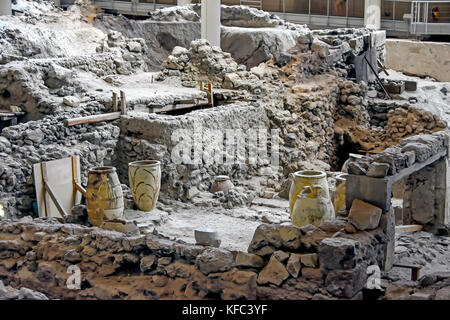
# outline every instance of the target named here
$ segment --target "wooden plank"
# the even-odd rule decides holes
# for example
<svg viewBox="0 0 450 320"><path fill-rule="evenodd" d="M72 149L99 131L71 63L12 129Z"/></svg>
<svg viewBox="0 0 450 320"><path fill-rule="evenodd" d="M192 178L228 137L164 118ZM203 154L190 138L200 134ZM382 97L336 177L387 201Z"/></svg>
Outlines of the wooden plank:
<svg viewBox="0 0 450 320"><path fill-rule="evenodd" d="M386 69L386 68L379 59L377 59L377 63L381 70L388 76L390 76Z"/></svg>
<svg viewBox="0 0 450 320"><path fill-rule="evenodd" d="M81 124L95 123L105 121L110 121L119 119L122 114L121 112L112 112L114 113L109 113L97 115L68 119L64 120L64 124L67 126L71 126Z"/></svg>
<svg viewBox="0 0 450 320"><path fill-rule="evenodd" d="M421 269L422 267L423 266L413 264L405 263L397 263L393 264L393 267L405 268L410 269Z"/></svg>
<svg viewBox="0 0 450 320"><path fill-rule="evenodd" d="M210 106L206 100L201 100L202 103L184 104L177 104L167 105L161 108L150 108L150 112L153 113L159 113L171 111L180 110L198 107L202 107L202 106L206 107Z"/></svg>
<svg viewBox="0 0 450 320"><path fill-rule="evenodd" d="M424 228L423 227L422 225L402 225L400 226L396 226L395 229L396 234L401 234L410 233L418 231L420 231Z"/></svg>
<svg viewBox="0 0 450 320"><path fill-rule="evenodd" d="M73 187L73 206L75 206L76 198L76 194L77 190L75 185L78 183L77 168L77 157L79 156L72 156L71 160L72 168L72 178L74 186Z"/></svg>
<svg viewBox="0 0 450 320"><path fill-rule="evenodd" d="M46 181L44 182L46 191L49 195L62 217L66 217L67 215L67 214L61 205L54 192L52 188L48 182Z"/></svg>

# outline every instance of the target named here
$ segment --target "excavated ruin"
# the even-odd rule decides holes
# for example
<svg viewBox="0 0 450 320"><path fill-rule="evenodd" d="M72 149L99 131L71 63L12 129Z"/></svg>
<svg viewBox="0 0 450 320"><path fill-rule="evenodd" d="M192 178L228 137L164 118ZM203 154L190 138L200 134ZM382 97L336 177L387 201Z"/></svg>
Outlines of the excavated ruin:
<svg viewBox="0 0 450 320"><path fill-rule="evenodd" d="M269 13L242 6L222 6L221 49L200 37L200 4L152 11L145 21L98 12L84 0L64 12L45 0L18 0L13 4L14 16L0 16L0 109L18 113L18 124L2 128L0 138L0 299L367 299L374 290L380 299L450 299L449 214L445 208L449 197L446 178L450 140L446 119L398 95L387 96L376 81L357 81L358 57L372 47L376 59L385 62L385 32L366 29L311 30L306 26L289 23ZM83 204L75 206L68 217L44 217L35 210L36 191L32 165L73 156L80 156L81 185L87 186L87 171L94 167L114 166L121 183L125 208L123 225L93 227ZM342 171L350 175L355 198L365 200L387 188L383 200L374 199L376 207L361 200L361 208L351 202L332 219L318 225L296 226L291 223L288 198L293 173L302 170L325 170L331 194L335 194ZM189 145L198 138L202 143L198 152L204 158L229 156L216 130L229 130L245 143L244 153L252 152L256 138L250 132L259 130L270 133L264 160L220 164L213 162L174 163L181 141ZM133 200L128 179L129 162L154 158L161 162L161 193L155 209L150 212L139 211ZM112 92L125 92L128 111L112 121L66 126L66 120L116 111ZM194 230L207 227L218 231L221 241L220 248L196 243ZM156 111L183 101L199 101L213 99L215 105L163 112ZM229 175L234 187L228 192L209 193L216 176ZM411 282L406 270L392 267L402 263L421 264L423 276ZM81 286L75 291L67 287L68 269L74 265L81 270ZM382 272L382 285L374 289L366 287L374 265ZM395 226L420 224L423 231L401 235ZM358 212L367 213L377 221L357 220ZM212 86L212 95L199 87L199 81Z"/></svg>

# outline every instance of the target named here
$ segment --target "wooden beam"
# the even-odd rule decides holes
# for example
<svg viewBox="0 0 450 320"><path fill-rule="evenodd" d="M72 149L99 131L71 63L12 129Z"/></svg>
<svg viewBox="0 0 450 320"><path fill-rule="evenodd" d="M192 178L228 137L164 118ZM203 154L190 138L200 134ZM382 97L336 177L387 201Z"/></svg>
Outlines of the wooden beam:
<svg viewBox="0 0 450 320"><path fill-rule="evenodd" d="M44 194L43 195L44 204L45 212L45 216L48 217L50 212L48 197L46 190L46 184L48 180L47 176L46 167L46 163L42 161L41 166L42 183L43 187L42 190Z"/></svg>
<svg viewBox="0 0 450 320"><path fill-rule="evenodd" d="M396 234L403 234L410 233L418 231L420 231L424 228L423 227L422 225L402 225L400 226L396 226L395 229Z"/></svg>
<svg viewBox="0 0 450 320"><path fill-rule="evenodd" d="M110 113L95 115L64 120L65 127L66 126L71 126L80 124L95 123L105 121L110 121L119 119L122 114L121 112L112 112L114 113Z"/></svg>
<svg viewBox="0 0 450 320"><path fill-rule="evenodd" d="M84 189L78 182L77 184L76 182L75 187L85 198L87 195L86 189Z"/></svg>
<svg viewBox="0 0 450 320"><path fill-rule="evenodd" d="M60 204L54 193L52 188L48 183L46 180L44 183L45 185L45 189L46 191L50 196L61 215L63 217L67 216L67 214L64 209Z"/></svg>
<svg viewBox="0 0 450 320"><path fill-rule="evenodd" d="M386 69L386 68L379 59L377 59L377 63L381 70L388 76L390 76Z"/></svg>

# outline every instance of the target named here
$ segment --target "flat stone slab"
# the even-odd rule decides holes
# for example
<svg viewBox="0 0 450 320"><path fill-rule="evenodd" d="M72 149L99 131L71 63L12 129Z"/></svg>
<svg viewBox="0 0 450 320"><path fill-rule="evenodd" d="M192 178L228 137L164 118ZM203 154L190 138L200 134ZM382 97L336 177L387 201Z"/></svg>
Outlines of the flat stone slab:
<svg viewBox="0 0 450 320"><path fill-rule="evenodd" d="M254 206L254 205L267 207L274 208L288 209L289 207L289 202L288 200L280 199L273 199L259 198L255 198L252 202L252 206Z"/></svg>

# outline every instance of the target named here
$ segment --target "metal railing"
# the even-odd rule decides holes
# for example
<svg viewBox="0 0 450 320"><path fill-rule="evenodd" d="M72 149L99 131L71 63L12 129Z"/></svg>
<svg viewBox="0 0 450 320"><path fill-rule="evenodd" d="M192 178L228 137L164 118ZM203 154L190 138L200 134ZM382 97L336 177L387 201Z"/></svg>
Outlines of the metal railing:
<svg viewBox="0 0 450 320"><path fill-rule="evenodd" d="M418 36L427 35L450 35L450 1L425 1L412 1L410 33Z"/></svg>

